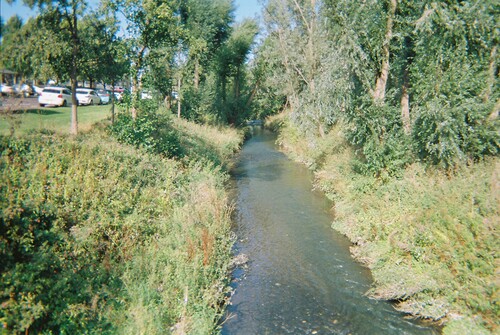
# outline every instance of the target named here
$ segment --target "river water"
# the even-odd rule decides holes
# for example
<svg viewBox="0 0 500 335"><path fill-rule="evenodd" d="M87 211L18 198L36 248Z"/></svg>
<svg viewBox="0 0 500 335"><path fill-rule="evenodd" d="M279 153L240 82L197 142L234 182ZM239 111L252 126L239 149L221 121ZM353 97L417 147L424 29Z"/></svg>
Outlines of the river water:
<svg viewBox="0 0 500 335"><path fill-rule="evenodd" d="M331 205L323 195L312 191L312 175L306 168L287 159L275 146L276 135L256 127L252 138L244 145L239 162L233 173L235 210L235 232L238 237L236 252L248 255L249 261L246 266L235 271L233 284L234 292L222 330L222 335L310 334L439 334L437 330L413 320L406 319L387 302L370 299L364 295L372 283L369 271L354 261L349 252L350 242L331 228L332 216L330 209Z"/></svg>

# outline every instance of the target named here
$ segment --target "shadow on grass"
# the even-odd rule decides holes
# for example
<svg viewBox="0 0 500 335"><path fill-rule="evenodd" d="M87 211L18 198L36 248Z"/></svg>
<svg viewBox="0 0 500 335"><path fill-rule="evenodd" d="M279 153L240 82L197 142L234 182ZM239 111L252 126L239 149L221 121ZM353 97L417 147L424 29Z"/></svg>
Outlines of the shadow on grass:
<svg viewBox="0 0 500 335"><path fill-rule="evenodd" d="M27 109L29 110L21 111L19 112L24 112L28 114L46 115L50 115L59 114L62 112L51 109Z"/></svg>

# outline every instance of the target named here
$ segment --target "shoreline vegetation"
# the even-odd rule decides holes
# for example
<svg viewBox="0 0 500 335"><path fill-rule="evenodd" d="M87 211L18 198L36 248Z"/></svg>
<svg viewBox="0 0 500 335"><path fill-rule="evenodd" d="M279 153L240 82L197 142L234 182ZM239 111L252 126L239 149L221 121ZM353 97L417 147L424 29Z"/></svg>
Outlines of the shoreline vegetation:
<svg viewBox="0 0 500 335"><path fill-rule="evenodd" d="M318 137L304 139L300 132L288 122L287 115L283 113L268 118L266 126L278 132L278 144L289 157L308 166L315 174L315 187L322 190L333 203L334 220L332 227L348 237L352 243L351 251L354 257L371 270L374 280L373 288L368 292L371 297L393 301L397 309L415 317L437 322L443 326L443 334L488 334L498 332L498 259L499 241L497 227L500 220L499 206L500 196L500 160L496 157L489 157L480 162L448 172L418 163L409 165L401 176L372 176L355 172L355 152L345 139L340 125L330 131L324 138Z"/></svg>
<svg viewBox="0 0 500 335"><path fill-rule="evenodd" d="M239 150L244 135L235 129L203 126L177 119L159 111L155 113L142 113L135 122L123 115L112 127L103 121L76 137L45 131L38 131L15 137L0 137L1 208L0 245L2 262L0 291L2 306L0 317L3 332L15 334L25 333L110 334L206 334L217 332L229 289L228 282L233 240L231 232L230 207L225 189L232 156Z"/></svg>

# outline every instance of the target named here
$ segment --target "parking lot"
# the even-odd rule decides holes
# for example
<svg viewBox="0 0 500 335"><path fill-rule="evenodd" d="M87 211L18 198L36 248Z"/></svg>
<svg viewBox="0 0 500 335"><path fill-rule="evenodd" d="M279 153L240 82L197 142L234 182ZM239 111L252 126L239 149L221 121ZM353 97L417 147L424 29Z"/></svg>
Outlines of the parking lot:
<svg viewBox="0 0 500 335"><path fill-rule="evenodd" d="M10 97L4 96L0 98L1 103L0 107L0 111L17 111L24 110L35 109L39 108L37 97L33 96L34 97Z"/></svg>

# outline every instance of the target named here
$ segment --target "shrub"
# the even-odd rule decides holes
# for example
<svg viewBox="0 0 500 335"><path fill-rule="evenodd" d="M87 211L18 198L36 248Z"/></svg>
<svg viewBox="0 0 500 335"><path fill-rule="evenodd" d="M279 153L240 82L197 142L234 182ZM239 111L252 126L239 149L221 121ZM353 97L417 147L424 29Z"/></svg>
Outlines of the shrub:
<svg viewBox="0 0 500 335"><path fill-rule="evenodd" d="M168 157L172 157L181 156L182 154L179 144L178 136L176 132L171 126L170 118L165 114L154 112L149 110L140 112L135 120L127 113L122 113L118 114L116 121L109 129L111 134L117 138L120 142L129 144L138 148L142 148L150 153L163 154Z"/></svg>

